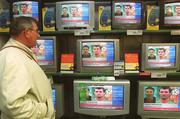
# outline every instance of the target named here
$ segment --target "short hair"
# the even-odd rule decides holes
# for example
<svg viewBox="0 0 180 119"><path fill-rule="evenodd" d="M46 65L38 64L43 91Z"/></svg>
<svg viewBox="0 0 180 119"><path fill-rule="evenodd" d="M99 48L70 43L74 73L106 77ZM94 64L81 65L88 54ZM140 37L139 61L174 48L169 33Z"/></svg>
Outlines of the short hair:
<svg viewBox="0 0 180 119"><path fill-rule="evenodd" d="M149 89L153 90L154 93L154 88L153 88L149 86L149 88L148 86L145 90Z"/></svg>
<svg viewBox="0 0 180 119"><path fill-rule="evenodd" d="M99 47L101 50L101 46L99 45L93 45L93 49L95 47Z"/></svg>
<svg viewBox="0 0 180 119"><path fill-rule="evenodd" d="M95 87L94 90L95 92L95 89L99 89L97 90L102 89L104 93L106 93L106 89L102 87Z"/></svg>
<svg viewBox="0 0 180 119"><path fill-rule="evenodd" d="M24 4L20 4L20 6L24 5L23 6L25 5L27 8L28 4L22 3Z"/></svg>
<svg viewBox="0 0 180 119"><path fill-rule="evenodd" d="M171 94L171 88L168 86L163 86L159 89L159 93L161 89L168 89Z"/></svg>
<svg viewBox="0 0 180 119"><path fill-rule="evenodd" d="M88 45L84 45L82 49L85 47L89 49L89 46Z"/></svg>
<svg viewBox="0 0 180 119"><path fill-rule="evenodd" d="M38 23L36 19L32 18L33 17L19 16L21 17L14 18L11 23L10 26L10 35L13 36L18 36L23 30L32 28L32 23L36 23L34 24L38 25Z"/></svg>
<svg viewBox="0 0 180 119"><path fill-rule="evenodd" d="M158 51L161 50L163 50L165 53L166 49L164 48L159 48Z"/></svg>
<svg viewBox="0 0 180 119"><path fill-rule="evenodd" d="M122 6L120 5L116 5L116 7L118 7L122 8Z"/></svg>
<svg viewBox="0 0 180 119"><path fill-rule="evenodd" d="M64 7L62 8L68 10L68 8L66 7Z"/></svg>
<svg viewBox="0 0 180 119"><path fill-rule="evenodd" d="M148 49L151 50L156 51L152 48Z"/></svg>

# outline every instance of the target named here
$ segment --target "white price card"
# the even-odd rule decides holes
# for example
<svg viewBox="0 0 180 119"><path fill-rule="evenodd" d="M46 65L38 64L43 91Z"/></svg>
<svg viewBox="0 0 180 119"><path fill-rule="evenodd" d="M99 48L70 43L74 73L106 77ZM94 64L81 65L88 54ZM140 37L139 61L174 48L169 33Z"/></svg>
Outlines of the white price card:
<svg viewBox="0 0 180 119"><path fill-rule="evenodd" d="M167 73L165 72L152 72L151 74L151 78L166 78L167 77Z"/></svg>
<svg viewBox="0 0 180 119"><path fill-rule="evenodd" d="M86 36L90 35L90 30L84 29L82 30L75 30L74 33L75 36Z"/></svg>
<svg viewBox="0 0 180 119"><path fill-rule="evenodd" d="M143 31L141 30L127 30L127 35L143 35Z"/></svg>

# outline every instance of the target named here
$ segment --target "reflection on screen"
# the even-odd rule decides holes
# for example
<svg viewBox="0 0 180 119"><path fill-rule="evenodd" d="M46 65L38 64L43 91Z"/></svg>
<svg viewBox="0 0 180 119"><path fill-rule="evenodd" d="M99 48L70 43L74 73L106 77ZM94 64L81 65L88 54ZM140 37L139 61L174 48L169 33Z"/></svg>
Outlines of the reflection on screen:
<svg viewBox="0 0 180 119"><path fill-rule="evenodd" d="M171 3L165 4L164 9L164 17L165 15L164 20L164 24L167 24L176 25L180 24L180 2L176 2L178 3Z"/></svg>
<svg viewBox="0 0 180 119"><path fill-rule="evenodd" d="M147 58L148 56L147 61L148 59L147 63L148 67L152 68L165 67L175 67L176 61L176 46L148 46L147 49Z"/></svg>
<svg viewBox="0 0 180 119"><path fill-rule="evenodd" d="M54 106L55 111L56 109L56 89L54 87L52 90L52 98Z"/></svg>
<svg viewBox="0 0 180 119"><path fill-rule="evenodd" d="M32 50L35 55L37 59L38 64L41 65L53 65L54 63L54 41L52 40L37 40L36 45L33 49L32 47Z"/></svg>
<svg viewBox="0 0 180 119"><path fill-rule="evenodd" d="M179 90L180 92L180 87L164 86L144 86L144 110L149 111L147 110L151 111L150 110L152 111L159 110L176 111L180 111L180 97Z"/></svg>
<svg viewBox="0 0 180 119"><path fill-rule="evenodd" d="M80 87L79 93L80 103L80 108L93 108L106 109L123 110L124 108L124 87L122 86L115 86L105 85L103 86L84 86Z"/></svg>
<svg viewBox="0 0 180 119"><path fill-rule="evenodd" d="M140 23L141 21L141 12L142 6L141 8L141 3L125 2L118 2L114 4L114 11L115 15L114 13L115 18L114 20L119 22L117 23L128 24L126 23L131 24Z"/></svg>
<svg viewBox="0 0 180 119"><path fill-rule="evenodd" d="M83 42L81 46L82 46L81 51L83 66L112 66L114 61L114 42Z"/></svg>

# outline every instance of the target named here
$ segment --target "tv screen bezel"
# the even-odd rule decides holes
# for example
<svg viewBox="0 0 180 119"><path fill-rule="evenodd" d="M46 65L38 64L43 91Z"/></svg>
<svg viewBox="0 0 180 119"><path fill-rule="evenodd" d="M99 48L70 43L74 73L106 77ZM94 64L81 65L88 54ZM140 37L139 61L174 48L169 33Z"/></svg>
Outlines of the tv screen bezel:
<svg viewBox="0 0 180 119"><path fill-rule="evenodd" d="M85 80L81 80L77 79L79 80L74 80L74 111L77 113L89 115L98 116L105 116L122 115L127 114L129 113L130 93L130 81L128 80L123 79L123 80L106 81L97 81ZM79 98L79 84L96 85L100 86L107 85L113 85L111 86L116 85L116 86L119 85L123 85L124 87L124 109L122 110L105 109L87 108L81 108L79 107L80 103Z"/></svg>
<svg viewBox="0 0 180 119"><path fill-rule="evenodd" d="M141 71L154 72L174 72L178 71L180 67L178 66L180 66L179 63L180 63L179 60L180 58L179 57L180 55L178 53L180 49L180 44L178 43L144 43L142 44L141 59ZM160 67L154 68L148 67L148 64L147 59L148 61L147 48L149 46L176 46L176 60L174 68L173 66L171 67Z"/></svg>
<svg viewBox="0 0 180 119"><path fill-rule="evenodd" d="M54 36L41 36L41 37L37 39L39 40L49 40L47 39L53 40L53 49L54 53L53 51L54 55L54 61L53 65L40 65L41 68L46 72L57 72L57 56L56 45L57 45L56 41L56 37Z"/></svg>
<svg viewBox="0 0 180 119"><path fill-rule="evenodd" d="M144 10L144 6L143 2L139 0L135 1L129 0L115 0L117 1L114 0L112 3L112 28L114 29L118 29L133 30L131 29L135 30L140 29L144 29L145 27L145 23ZM137 24L138 23L130 24L122 24L115 21L114 22L115 14L114 16L115 12L114 10L115 4L115 3L119 3L117 2L125 2L129 3L127 2L132 3L140 3L141 5L141 22Z"/></svg>
<svg viewBox="0 0 180 119"><path fill-rule="evenodd" d="M144 86L175 86L180 87L180 82L178 81L139 81L138 97L138 115L141 115L142 117L155 118L175 118L180 117L180 112L178 111L174 112L176 111L166 111L168 110L164 111L164 110L159 111L155 110L157 111L148 111L150 110L146 111L144 109Z"/></svg>
<svg viewBox="0 0 180 119"><path fill-rule="evenodd" d="M119 48L120 46L119 39L78 39L76 43L76 57L77 71L79 72L86 73L84 72L93 73L102 73L104 72L113 73L113 66L98 66L100 67L94 66L83 66L81 51L82 51L82 43L85 42L114 42L114 61L119 61L120 59L120 48Z"/></svg>
<svg viewBox="0 0 180 119"><path fill-rule="evenodd" d="M160 29L179 29L180 28L180 24L165 24L165 15L164 11L165 9L164 8L165 4L174 3L179 2L180 4L180 1L176 0L167 0L165 1L159 1L160 11L160 22L161 20L160 25Z"/></svg>

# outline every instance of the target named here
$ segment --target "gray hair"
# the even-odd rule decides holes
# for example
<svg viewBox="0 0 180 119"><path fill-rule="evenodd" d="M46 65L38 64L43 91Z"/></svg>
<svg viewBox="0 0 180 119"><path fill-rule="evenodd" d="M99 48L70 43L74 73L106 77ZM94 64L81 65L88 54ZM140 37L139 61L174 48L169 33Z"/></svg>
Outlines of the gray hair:
<svg viewBox="0 0 180 119"><path fill-rule="evenodd" d="M32 27L32 23L35 23L37 26L38 24L37 20L31 17L19 16L21 17L14 18L10 25L10 35L12 36L16 36L20 34L23 30L27 29L31 29Z"/></svg>

